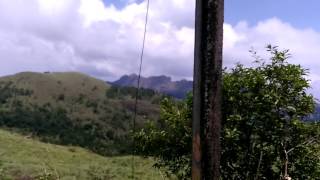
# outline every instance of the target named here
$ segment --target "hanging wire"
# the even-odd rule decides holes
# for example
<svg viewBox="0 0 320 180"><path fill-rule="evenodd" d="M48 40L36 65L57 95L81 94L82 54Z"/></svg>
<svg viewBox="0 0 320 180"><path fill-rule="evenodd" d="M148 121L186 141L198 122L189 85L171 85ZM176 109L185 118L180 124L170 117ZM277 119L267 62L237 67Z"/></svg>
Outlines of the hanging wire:
<svg viewBox="0 0 320 180"><path fill-rule="evenodd" d="M133 135L132 160L132 179L134 179L135 171L135 153L136 155L135 148L136 144L135 143L134 136L136 129L136 122L138 106L138 102L140 86L141 75L143 62L145 46L146 37L147 31L147 27L149 14L149 10L150 0L147 0L147 6L145 18L145 22L144 29L142 45L140 56L140 61L138 74L138 78L136 92L134 109L133 126Z"/></svg>

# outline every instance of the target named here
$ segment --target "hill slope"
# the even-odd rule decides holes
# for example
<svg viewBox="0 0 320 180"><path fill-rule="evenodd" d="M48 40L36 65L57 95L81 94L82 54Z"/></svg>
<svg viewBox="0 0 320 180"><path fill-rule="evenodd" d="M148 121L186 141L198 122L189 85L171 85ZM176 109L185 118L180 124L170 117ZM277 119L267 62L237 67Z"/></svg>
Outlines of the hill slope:
<svg viewBox="0 0 320 180"><path fill-rule="evenodd" d="M29 132L36 136L40 137L43 141L60 144L69 144L82 146L104 155L124 153L131 152L130 147L131 138L129 132L131 131L134 106L134 101L135 89L129 88L114 88L102 81L83 74L74 72L64 73L41 73L25 72L14 75L0 78L0 126L18 129L24 132ZM137 122L137 127L141 127L146 120L157 120L159 113L159 107L158 103L161 95L146 90L142 92L139 103Z"/></svg>
<svg viewBox="0 0 320 180"><path fill-rule="evenodd" d="M89 104L100 100L105 98L105 94L110 85L106 84L102 81L80 73L75 72L55 73L44 73L24 72L9 76L1 77L0 82L12 82L16 88L26 89L32 91L31 97L20 97L20 100L27 103L42 105L47 104L68 109L70 113L74 116L80 117L79 116L88 118L92 117L96 118L91 108L84 107L80 102L81 101Z"/></svg>
<svg viewBox="0 0 320 180"><path fill-rule="evenodd" d="M49 144L44 143L13 133L4 130L0 130L0 180L9 179L32 179L37 176L45 176L45 172L47 172L47 177L51 175L55 180L57 176L62 180L77 179L77 180L106 179L123 179L121 180L131 179L131 156L115 157L104 157L90 152L84 149L75 147L68 147ZM135 158L136 164L135 169L137 178L140 179L153 180L162 179L160 172L152 167L152 159Z"/></svg>
<svg viewBox="0 0 320 180"><path fill-rule="evenodd" d="M192 90L193 85L192 81L183 80L179 81L172 81L170 77L164 76L152 76L150 77L141 77L141 87L155 90L156 91L167 94L168 95L173 96L177 98L184 98L188 92ZM111 83L113 84L121 86L130 86L135 87L137 86L138 76L134 74L130 75L127 75L123 76L118 80Z"/></svg>
<svg viewBox="0 0 320 180"><path fill-rule="evenodd" d="M41 103L50 101L54 101L59 95L63 94L67 97L71 97L78 96L81 94L85 94L92 99L96 99L103 98L106 90L110 87L109 85L104 83L104 81L93 78L84 74L79 73L75 72L53 73L41 73L27 72L23 72L10 76L1 77L0 81L12 81L16 87L21 88L28 89L33 91L33 95Z"/></svg>

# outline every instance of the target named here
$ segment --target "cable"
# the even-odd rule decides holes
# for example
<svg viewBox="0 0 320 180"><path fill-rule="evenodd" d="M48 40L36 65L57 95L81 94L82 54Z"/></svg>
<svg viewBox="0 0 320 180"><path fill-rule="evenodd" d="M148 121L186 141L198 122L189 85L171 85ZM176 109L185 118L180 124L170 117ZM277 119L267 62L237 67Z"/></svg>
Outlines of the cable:
<svg viewBox="0 0 320 180"><path fill-rule="evenodd" d="M133 125L133 141L132 164L132 179L134 179L135 167L134 168L135 164L134 158L135 156L135 143L134 136L136 128L136 122L138 106L138 99L140 87L141 74L142 70L143 61L145 46L146 37L147 31L147 27L149 14L149 10L150 0L147 0L147 6L145 18L145 22L144 29L142 45L140 56L140 62L139 66L138 79L136 91L135 102L134 110Z"/></svg>

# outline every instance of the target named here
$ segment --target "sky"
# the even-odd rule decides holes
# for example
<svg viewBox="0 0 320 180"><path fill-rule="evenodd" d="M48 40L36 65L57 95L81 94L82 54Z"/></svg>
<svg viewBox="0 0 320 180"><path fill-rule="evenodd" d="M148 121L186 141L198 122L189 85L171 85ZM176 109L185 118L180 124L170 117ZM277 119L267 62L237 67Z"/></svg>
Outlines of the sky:
<svg viewBox="0 0 320 180"><path fill-rule="evenodd" d="M123 75L137 72L143 34L144 20L146 8L146 0L4 0L0 0L0 76L12 74L23 71L34 71L39 72L52 71L79 71L104 80L113 81ZM225 0L224 47L224 66L231 67L238 62L249 66L253 60L249 52L252 48L265 57L265 45L270 44L276 45L283 49L290 49L292 56L291 63L300 64L310 71L309 78L312 84L311 92L320 99L320 62L318 58L320 54L320 14L317 9L320 5L320 1L316 0L303 1L299 0ZM143 76L160 75L167 75L176 80L181 79L192 79L193 65L194 30L194 18L195 0L150 0L150 13L146 43L145 56L142 72Z"/></svg>

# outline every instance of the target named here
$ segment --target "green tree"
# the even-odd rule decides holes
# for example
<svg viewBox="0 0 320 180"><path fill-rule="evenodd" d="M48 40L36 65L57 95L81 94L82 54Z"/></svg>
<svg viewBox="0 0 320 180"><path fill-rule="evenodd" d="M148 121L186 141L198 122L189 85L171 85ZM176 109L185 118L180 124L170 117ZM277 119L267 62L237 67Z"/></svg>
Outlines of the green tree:
<svg viewBox="0 0 320 180"><path fill-rule="evenodd" d="M157 124L150 122L146 125L147 126L135 135L137 144L137 148L140 154L157 157L157 162L154 167L161 168L165 168L168 176L171 173L175 174L179 179L185 179L186 177L190 177L190 170L191 156L190 151L192 146L191 141L191 122L190 120L192 115L191 112L192 103L191 98L192 96L189 95L186 101L182 102L171 100L166 98L162 101L161 106L160 119Z"/></svg>
<svg viewBox="0 0 320 180"><path fill-rule="evenodd" d="M314 98L305 92L309 86L309 82L306 78L308 71L299 65L290 64L286 61L290 56L287 50L281 51L276 47L268 46L267 50L271 55L270 62L265 62L254 53L256 67L245 67L239 64L229 71L224 71L223 82L223 117L221 173L223 179L278 179L289 175L294 179L317 179L320 175L320 154L319 141L320 129L318 124L304 123L302 119L314 111ZM156 166L166 168L168 172L174 173L181 179L188 179L190 175L191 131L191 97L184 102L174 102L166 100L162 103L161 120L159 124L150 125L137 134L138 148L142 154L155 156L158 160Z"/></svg>

